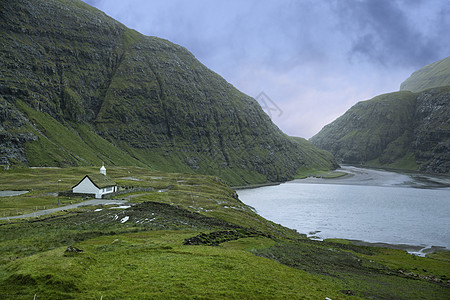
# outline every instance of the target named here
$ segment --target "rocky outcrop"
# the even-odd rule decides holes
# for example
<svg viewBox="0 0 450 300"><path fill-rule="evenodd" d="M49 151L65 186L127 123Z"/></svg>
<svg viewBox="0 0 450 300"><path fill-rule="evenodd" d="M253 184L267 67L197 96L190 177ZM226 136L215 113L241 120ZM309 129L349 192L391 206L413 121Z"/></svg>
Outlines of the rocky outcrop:
<svg viewBox="0 0 450 300"><path fill-rule="evenodd" d="M450 173L450 87L445 88L439 88L428 90L419 94L416 101L415 121L416 120L412 142L412 147L414 150L415 158L419 166L419 171L442 173Z"/></svg>
<svg viewBox="0 0 450 300"><path fill-rule="evenodd" d="M287 136L276 127L254 99L240 92L222 78L201 64L192 54L182 47L155 37L148 37L131 30L81 1L43 0L5 0L0 2L1 60L0 92L5 104L26 119L19 136L10 128L3 128L2 149L17 149L7 154L9 164L18 161L28 165L86 165L99 163L144 165L167 171L192 172L218 175L230 183L239 185L251 182L280 181L290 179L300 167L332 169L338 166L331 155Z"/></svg>
<svg viewBox="0 0 450 300"><path fill-rule="evenodd" d="M25 144L36 140L37 136L28 130L28 119L14 106L6 101L0 96L0 165L8 166L12 164L25 164L27 161L25 150Z"/></svg>

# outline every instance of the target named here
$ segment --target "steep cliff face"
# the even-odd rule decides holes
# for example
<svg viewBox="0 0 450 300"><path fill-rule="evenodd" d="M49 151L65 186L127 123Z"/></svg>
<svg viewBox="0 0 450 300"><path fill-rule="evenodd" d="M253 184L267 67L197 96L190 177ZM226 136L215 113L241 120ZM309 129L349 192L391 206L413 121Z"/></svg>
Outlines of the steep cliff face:
<svg viewBox="0 0 450 300"><path fill-rule="evenodd" d="M440 88L430 89L419 94L416 101L415 124L412 144L416 160L419 165L419 170L427 172L450 173L450 86Z"/></svg>
<svg viewBox="0 0 450 300"><path fill-rule="evenodd" d="M345 163L393 167L439 173L450 173L450 87L439 87L416 93L402 91L378 96L370 100L357 103L338 119L324 127L319 133L310 139L313 144L334 154L337 159Z"/></svg>
<svg viewBox="0 0 450 300"><path fill-rule="evenodd" d="M335 168L336 164L332 157L286 136L273 124L254 99L238 91L223 79L196 60L194 56L182 47L155 37L147 37L127 28L99 11L78 0L2 0L0 4L0 38L1 52L0 101L2 124L0 131L0 154L3 164L48 165L79 165L100 163L144 165L168 171L195 172L218 175L234 184L290 179L299 168L310 167Z"/></svg>
<svg viewBox="0 0 450 300"><path fill-rule="evenodd" d="M25 128L29 122L25 116L10 103L6 102L0 95L0 165L8 165L11 159L13 163L25 163L27 160L23 145L37 140L37 136Z"/></svg>

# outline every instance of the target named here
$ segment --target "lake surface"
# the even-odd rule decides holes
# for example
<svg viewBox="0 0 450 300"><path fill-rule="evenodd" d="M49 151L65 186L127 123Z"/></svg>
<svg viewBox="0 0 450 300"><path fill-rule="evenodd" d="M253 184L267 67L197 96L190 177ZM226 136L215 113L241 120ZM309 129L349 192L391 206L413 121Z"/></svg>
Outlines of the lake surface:
<svg viewBox="0 0 450 300"><path fill-rule="evenodd" d="M275 186L269 186L251 189L237 190L239 197L244 203L253 207L262 216L272 221L319 239L334 238L352 239L375 243L403 244L420 246L420 248L428 248L432 246L440 246L450 249L450 178L415 174L405 174L347 166L342 169L350 175L336 179L326 179L310 178L288 182Z"/></svg>

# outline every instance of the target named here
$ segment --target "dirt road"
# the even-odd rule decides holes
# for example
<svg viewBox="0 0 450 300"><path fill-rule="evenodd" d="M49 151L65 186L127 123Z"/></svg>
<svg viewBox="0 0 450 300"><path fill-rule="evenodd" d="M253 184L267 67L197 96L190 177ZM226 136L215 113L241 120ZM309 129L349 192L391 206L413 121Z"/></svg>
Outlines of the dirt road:
<svg viewBox="0 0 450 300"><path fill-rule="evenodd" d="M67 210L83 206L104 205L119 205L123 204L127 202L126 200L119 200L97 199L91 199L93 200L89 200L82 202L70 205L55 208L37 211L32 213L22 215L6 217L1 217L0 220L7 220L12 219L25 218L36 217L60 211Z"/></svg>

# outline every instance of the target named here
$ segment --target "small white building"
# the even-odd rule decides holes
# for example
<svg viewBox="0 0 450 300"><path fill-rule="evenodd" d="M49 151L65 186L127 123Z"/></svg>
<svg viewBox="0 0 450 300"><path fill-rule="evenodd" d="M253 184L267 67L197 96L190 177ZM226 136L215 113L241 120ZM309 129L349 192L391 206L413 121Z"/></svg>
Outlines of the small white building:
<svg viewBox="0 0 450 300"><path fill-rule="evenodd" d="M106 174L106 169L103 165L100 170L100 174L87 175L77 184L71 189L74 194L91 194L95 195L95 198L102 198L103 195L115 192L118 190L117 184L108 176Z"/></svg>

